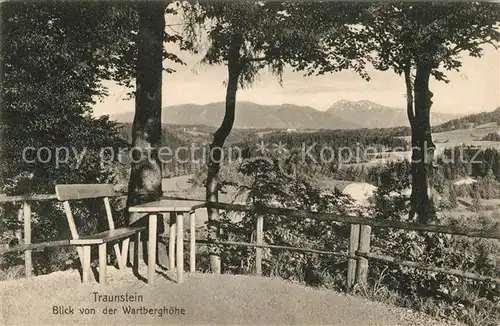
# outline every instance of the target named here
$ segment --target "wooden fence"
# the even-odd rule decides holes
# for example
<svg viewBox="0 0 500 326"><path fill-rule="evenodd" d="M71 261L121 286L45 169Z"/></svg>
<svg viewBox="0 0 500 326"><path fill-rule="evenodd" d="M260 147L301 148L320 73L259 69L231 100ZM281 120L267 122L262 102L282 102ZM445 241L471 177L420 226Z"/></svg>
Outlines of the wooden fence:
<svg viewBox="0 0 500 326"><path fill-rule="evenodd" d="M266 207L255 205L244 205L220 203L206 203L206 206L228 211L253 212L257 214L256 229L256 244L232 242L217 242L222 245L235 245L256 247L256 274L260 275L262 268L262 256L259 252L264 248L269 248L307 252L328 255L343 256L348 259L347 284L349 290L355 283L362 284L367 282L369 260L376 260L384 262L428 271L442 273L482 281L492 282L500 284L500 278L471 273L455 269L438 267L421 263L403 260L370 252L371 228L376 227L389 228L439 233L500 240L500 230L496 228L488 230L484 229L460 228L455 226L439 225L427 225L400 221L380 220L351 216L342 216L330 213L323 213L300 210ZM262 245L264 219L264 215L279 215L288 218L297 218L302 219L307 218L325 221L332 221L350 224L349 244L347 253L302 248L267 245Z"/></svg>
<svg viewBox="0 0 500 326"><path fill-rule="evenodd" d="M500 284L500 278L481 275L453 269L439 267L395 258L370 252L371 227L389 228L440 233L500 240L500 229L482 229L460 228L455 226L437 225L427 225L398 221L371 219L352 216L341 216L337 214L313 212L309 211L260 206L222 203L207 203L196 206L200 208L211 207L227 211L246 212L256 213L256 243L220 241L196 240L196 243L229 246L239 246L254 247L256 251L256 275L262 275L262 248L268 248L282 250L288 250L346 257L348 261L347 283L349 289L356 283L367 283L369 261L374 260L428 271L442 273L482 281L492 282ZM283 246L264 244L263 238L264 232L264 215L277 215L293 219L301 219L308 218L323 221L332 221L350 224L349 246L347 252L338 252L315 249ZM9 248L0 248L0 255L7 252L24 251L26 276L30 277L32 273L32 250L54 247L69 246L69 239L32 244L31 239L31 202L52 200L56 198L55 194L45 194L43 195L21 196L8 196L0 195L0 203L9 202L22 202L18 217L23 224L23 236L19 235L20 244ZM166 199L179 200L193 200L191 199L170 197ZM194 261L195 252L191 249L191 261Z"/></svg>

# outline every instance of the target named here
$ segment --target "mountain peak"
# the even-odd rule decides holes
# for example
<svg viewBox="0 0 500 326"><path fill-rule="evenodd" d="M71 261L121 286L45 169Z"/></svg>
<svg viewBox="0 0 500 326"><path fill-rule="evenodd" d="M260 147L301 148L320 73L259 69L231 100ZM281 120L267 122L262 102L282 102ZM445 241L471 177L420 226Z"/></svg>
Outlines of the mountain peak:
<svg viewBox="0 0 500 326"><path fill-rule="evenodd" d="M340 99L342 100L338 100L337 103L336 101L334 105L341 105L348 104L354 102L354 101L347 100L345 99Z"/></svg>
<svg viewBox="0 0 500 326"><path fill-rule="evenodd" d="M342 118L347 121L354 122L367 128L405 126L409 126L406 110L386 106L367 100L352 101L343 99L334 103L327 111L329 113ZM454 118L456 116L437 113L438 112L432 114L431 122L433 125L442 123Z"/></svg>
<svg viewBox="0 0 500 326"><path fill-rule="evenodd" d="M342 99L333 104L327 111L333 113L337 111L355 110L358 111L370 111L373 109L393 109L368 100L363 100L353 101Z"/></svg>

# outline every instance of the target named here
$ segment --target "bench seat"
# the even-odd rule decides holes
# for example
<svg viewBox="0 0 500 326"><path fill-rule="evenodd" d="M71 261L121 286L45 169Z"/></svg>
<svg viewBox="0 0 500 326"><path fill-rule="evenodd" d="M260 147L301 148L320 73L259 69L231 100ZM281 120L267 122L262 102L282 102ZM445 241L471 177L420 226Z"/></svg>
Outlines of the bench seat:
<svg viewBox="0 0 500 326"><path fill-rule="evenodd" d="M125 227L117 229L102 232L82 237L78 239L74 239L70 240L70 245L94 245L101 244L129 237L139 232L142 232L146 230L145 226L140 227Z"/></svg>

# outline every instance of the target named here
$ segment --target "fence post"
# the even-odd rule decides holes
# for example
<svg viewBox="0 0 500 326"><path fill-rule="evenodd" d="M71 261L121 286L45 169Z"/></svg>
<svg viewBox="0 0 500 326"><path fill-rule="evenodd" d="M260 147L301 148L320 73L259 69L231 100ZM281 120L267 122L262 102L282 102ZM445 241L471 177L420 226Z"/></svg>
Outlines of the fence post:
<svg viewBox="0 0 500 326"><path fill-rule="evenodd" d="M31 207L29 202L23 202L23 208L24 230L24 244L31 244ZM32 250L25 250L25 271L27 277L31 277L33 268L32 265Z"/></svg>
<svg viewBox="0 0 500 326"><path fill-rule="evenodd" d="M18 241L18 245L19 243L20 245L24 243L23 236L23 230L19 228L18 228L14 231L15 237ZM17 216L19 224L20 223L24 223L24 218L23 216L24 214L22 206L18 211L18 216Z"/></svg>
<svg viewBox="0 0 500 326"><path fill-rule="evenodd" d="M360 229L359 244L358 251L364 253L368 253L370 250L371 226L362 225ZM357 264L357 270L356 283L363 285L367 284L368 270L368 259L363 257L359 257Z"/></svg>
<svg viewBox="0 0 500 326"><path fill-rule="evenodd" d="M257 215L256 230L256 242L259 246L263 244L263 217L262 213ZM262 248L257 247L256 250L256 275L261 277L262 273Z"/></svg>
<svg viewBox="0 0 500 326"><path fill-rule="evenodd" d="M348 252L349 256L354 256L356 251L358 250L359 242L360 224L351 224L350 228L350 232L349 245ZM348 261L347 282L347 292L351 289L355 282L356 273L357 259L348 257Z"/></svg>
<svg viewBox="0 0 500 326"><path fill-rule="evenodd" d="M184 219L189 220L189 213L177 213L176 220L177 239L176 250L176 256L177 278L177 283L183 283L184 279L184 230L183 223Z"/></svg>

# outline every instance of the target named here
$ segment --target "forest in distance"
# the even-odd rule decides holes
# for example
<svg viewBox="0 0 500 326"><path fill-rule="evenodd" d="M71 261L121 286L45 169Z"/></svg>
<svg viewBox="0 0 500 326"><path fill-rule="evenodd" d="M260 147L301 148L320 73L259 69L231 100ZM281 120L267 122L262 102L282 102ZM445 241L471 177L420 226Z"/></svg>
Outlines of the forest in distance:
<svg viewBox="0 0 500 326"><path fill-rule="evenodd" d="M209 202L243 202L247 204L416 225L500 231L500 107L478 108L476 113L432 125L436 89L431 82L453 83L447 75L460 70L466 56L482 61L485 47L498 48L500 37L500 5L492 2L401 2L241 1L67 2L1 2L0 161L0 198L54 193L55 184L112 183L124 196L111 201L116 226L128 225L132 218L125 208L161 198L165 194L199 199ZM371 260L366 284L352 288L347 281L347 257L267 248L262 249L262 275L342 292L420 311L432 316L471 325L497 326L500 319L500 287L497 283ZM282 84L286 68L315 79L349 70L370 84L373 71L396 75L404 90L404 125L384 128L299 128L237 128L238 99L243 89L252 88L266 70ZM500 278L500 244L498 240L410 230L372 227L370 252L386 257L487 276L494 280ZM235 243L255 241L256 212L232 212L208 206L196 230L207 242L197 246L196 271L220 274L253 274L257 263L255 248L215 245L218 240ZM223 66L220 79L225 81L216 124L177 124L161 119L169 77L179 73L173 66L190 66L190 56L196 54L207 67ZM279 246L348 252L350 224L268 213L264 216L263 243ZM48 200L31 202L32 243L70 239L72 234L60 202ZM55 247L32 251L34 276L82 267L74 247ZM116 121L113 114L95 115L96 103L110 96L104 81L122 86L136 102L132 121ZM0 243L5 250L22 244L21 201L0 201ZM72 207L78 214L78 231L89 235L103 230L102 212L91 203L79 202ZM0 281L25 278L25 254L19 250L0 254ZM168 148L176 159L166 162L159 148ZM332 117L314 112L326 124ZM296 119L313 116L296 111ZM85 154L63 158L59 156L73 152ZM173 188L161 188L171 180L177 185Z"/></svg>

